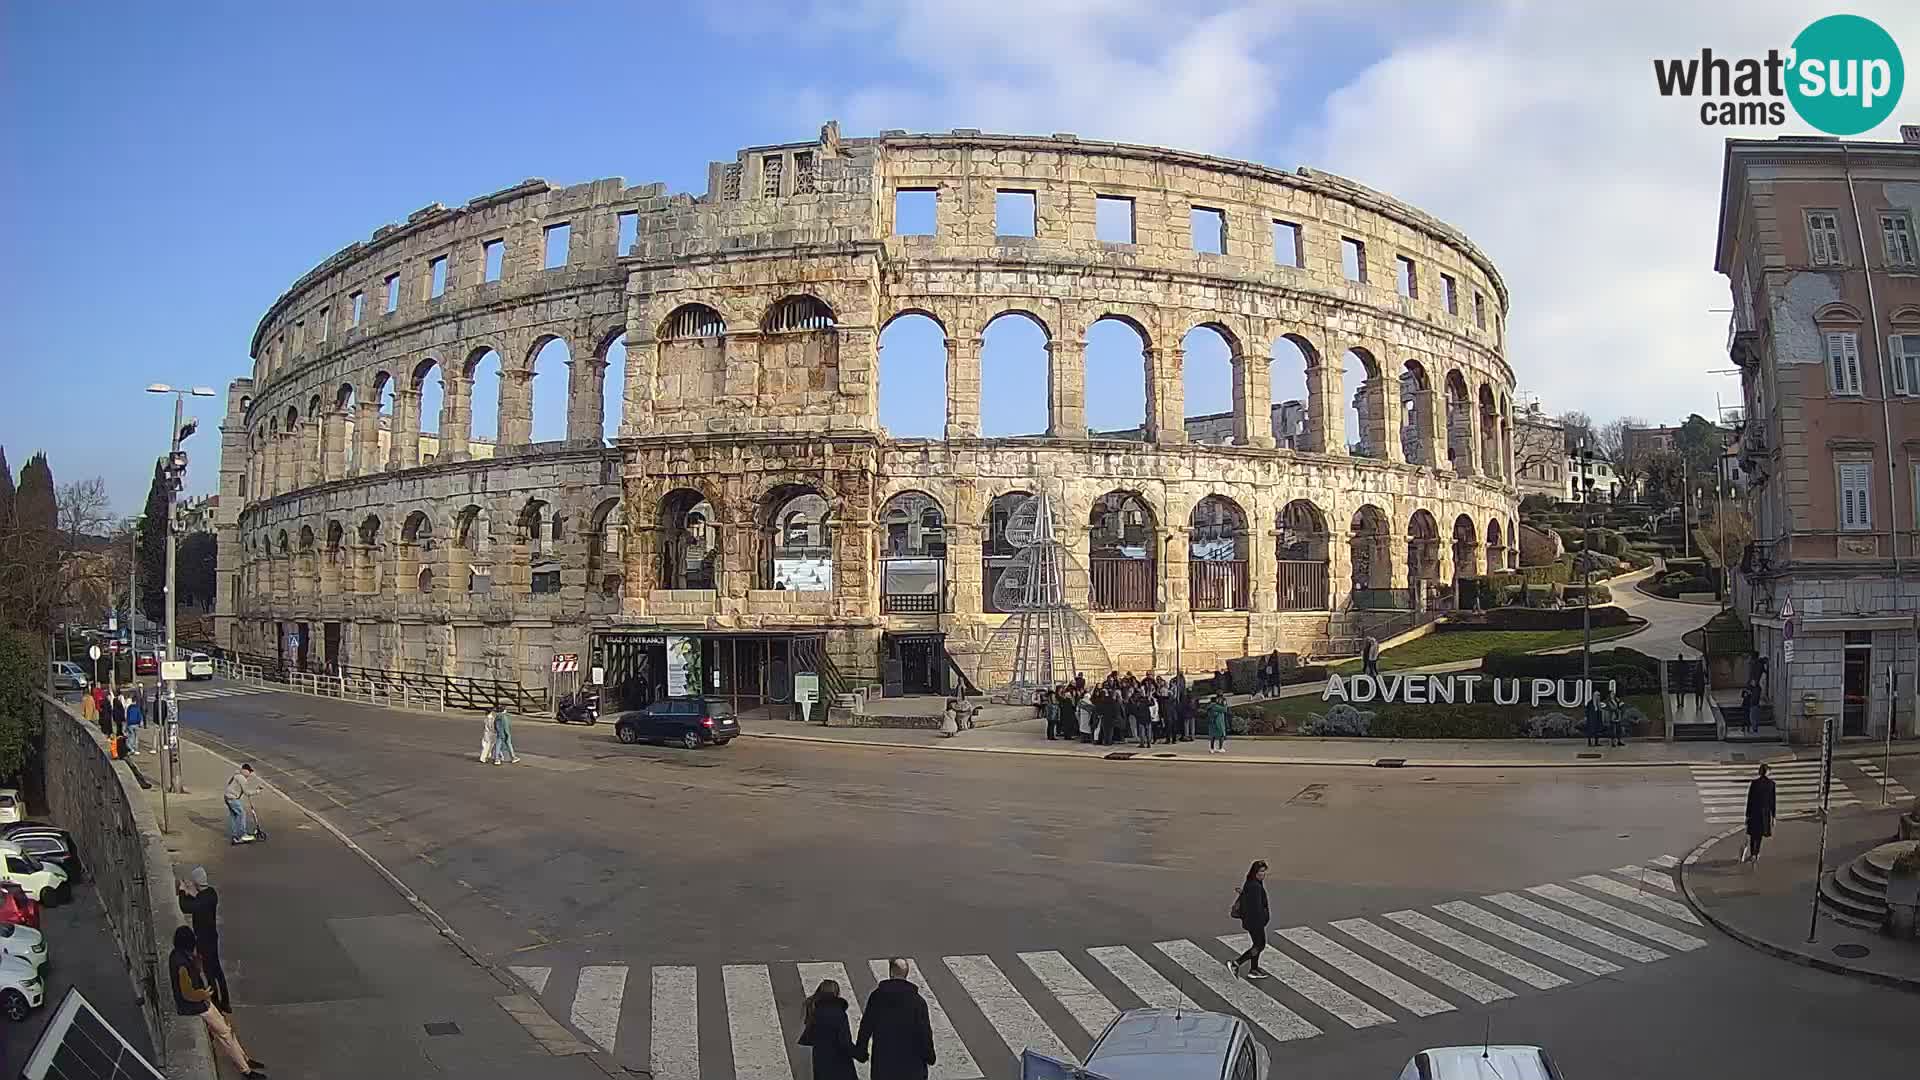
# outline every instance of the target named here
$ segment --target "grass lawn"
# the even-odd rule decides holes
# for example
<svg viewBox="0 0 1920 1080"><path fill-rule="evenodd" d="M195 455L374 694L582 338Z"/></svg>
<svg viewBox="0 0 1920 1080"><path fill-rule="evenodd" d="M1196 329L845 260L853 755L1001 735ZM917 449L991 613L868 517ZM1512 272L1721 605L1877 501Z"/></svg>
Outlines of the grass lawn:
<svg viewBox="0 0 1920 1080"><path fill-rule="evenodd" d="M1269 699L1237 707L1242 710L1253 708L1268 716L1285 718L1288 731L1297 731L1300 723L1310 715L1321 715L1338 702L1325 702L1317 694ZM1517 723L1536 712L1549 711L1571 712L1549 703L1537 710L1524 705L1496 706L1484 703L1486 688L1481 689L1482 699L1474 705L1409 706L1366 704L1355 707L1370 711L1405 709L1435 709L1458 714L1472 713L1479 717L1511 716ZM1658 694L1623 695L1621 701L1640 710L1656 725L1664 725L1664 705Z"/></svg>
<svg viewBox="0 0 1920 1080"><path fill-rule="evenodd" d="M1382 670L1390 670L1476 659L1496 650L1525 652L1579 645L1582 641L1582 630L1573 629L1540 631L1484 630L1439 631L1382 653ZM1591 638L1596 642L1619 637L1638 628L1634 626L1595 627ZM1344 674L1361 670L1361 660L1353 659L1334 666L1331 670Z"/></svg>

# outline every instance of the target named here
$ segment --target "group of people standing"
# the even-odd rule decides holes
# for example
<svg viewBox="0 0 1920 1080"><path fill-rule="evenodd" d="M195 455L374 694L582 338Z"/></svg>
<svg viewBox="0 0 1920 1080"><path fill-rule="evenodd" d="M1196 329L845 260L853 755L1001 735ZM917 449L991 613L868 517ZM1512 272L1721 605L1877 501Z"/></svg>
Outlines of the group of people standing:
<svg viewBox="0 0 1920 1080"><path fill-rule="evenodd" d="M111 688L95 682L81 698L82 717L111 740L125 738L124 751L131 754L159 752L163 744L163 733L169 704L158 686L149 689L136 683L124 688ZM154 730L151 752L146 747L145 732L149 727Z"/></svg>
<svg viewBox="0 0 1920 1080"><path fill-rule="evenodd" d="M888 974L868 997L856 1037L848 1021L849 1007L836 980L823 980L805 1001L802 1009L803 1031L798 1044L812 1048L813 1080L853 1080L858 1074L854 1063L871 1061L871 1080L925 1080L936 1059L928 1006L912 980L910 962L902 957L889 961Z"/></svg>
<svg viewBox="0 0 1920 1080"><path fill-rule="evenodd" d="M484 717L481 748L478 760L484 764L502 765L519 762L513 747L510 718L504 707L497 707Z"/></svg>
<svg viewBox="0 0 1920 1080"><path fill-rule="evenodd" d="M197 1016L204 1022L215 1050L228 1058L240 1075L248 1080L264 1077L265 1063L249 1056L239 1040L232 1023L233 1006L220 957L218 918L219 893L210 883L205 867L194 867L188 880L177 885L179 909L192 923L175 928L169 962L169 978L178 1016Z"/></svg>
<svg viewBox="0 0 1920 1080"><path fill-rule="evenodd" d="M1131 740L1139 748L1192 740L1203 717L1207 723L1211 752L1223 753L1227 729L1227 707L1220 691L1203 705L1200 693L1189 686L1184 675L1176 673L1171 679L1149 672L1142 676L1111 670L1102 682L1090 689L1083 673L1077 673L1074 680L1037 693L1037 704L1045 717L1047 738L1073 740L1098 746ZM1218 675L1214 685L1224 685Z"/></svg>

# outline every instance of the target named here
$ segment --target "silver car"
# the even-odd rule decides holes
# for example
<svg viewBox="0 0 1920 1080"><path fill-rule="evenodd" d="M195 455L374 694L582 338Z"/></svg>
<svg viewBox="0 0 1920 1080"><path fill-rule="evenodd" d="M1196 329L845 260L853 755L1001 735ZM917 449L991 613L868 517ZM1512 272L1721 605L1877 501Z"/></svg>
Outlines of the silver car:
<svg viewBox="0 0 1920 1080"><path fill-rule="evenodd" d="M1097 1039L1083 1067L1077 1068L1029 1050L1022 1055L1022 1080L1263 1080L1269 1076L1269 1053L1256 1040L1246 1021L1221 1013L1160 1008L1140 1008L1120 1013Z"/></svg>
<svg viewBox="0 0 1920 1080"><path fill-rule="evenodd" d="M1561 1075L1545 1050L1534 1046L1508 1045L1474 1045L1428 1049L1409 1059L1398 1080L1560 1080Z"/></svg>

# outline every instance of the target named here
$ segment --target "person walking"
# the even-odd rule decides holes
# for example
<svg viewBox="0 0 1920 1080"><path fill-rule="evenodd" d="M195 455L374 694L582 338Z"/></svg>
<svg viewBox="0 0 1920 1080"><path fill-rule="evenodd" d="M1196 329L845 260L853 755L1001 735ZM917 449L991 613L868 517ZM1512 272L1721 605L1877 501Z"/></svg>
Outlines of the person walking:
<svg viewBox="0 0 1920 1080"><path fill-rule="evenodd" d="M1706 660L1702 658L1694 662L1691 678L1695 709L1699 711L1705 708L1705 698L1709 680L1709 675Z"/></svg>
<svg viewBox="0 0 1920 1080"><path fill-rule="evenodd" d="M89 724L97 726L99 714L99 702L95 695L96 686L91 686L81 695L81 706L82 720Z"/></svg>
<svg viewBox="0 0 1920 1080"><path fill-rule="evenodd" d="M1226 753L1225 742L1229 728L1229 711L1223 695L1216 694L1207 707L1207 719L1209 742L1209 752L1221 754Z"/></svg>
<svg viewBox="0 0 1920 1080"><path fill-rule="evenodd" d="M129 753L138 754L140 750L144 720L144 710L136 699L125 709L125 744Z"/></svg>
<svg viewBox="0 0 1920 1080"><path fill-rule="evenodd" d="M496 706L492 716L495 731L494 764L517 763L518 759L513 747L509 712L502 706Z"/></svg>
<svg viewBox="0 0 1920 1080"><path fill-rule="evenodd" d="M203 974L212 993L212 1002L222 1012L228 1014L233 1012L227 980L220 960L217 918L219 900L217 890L210 885L206 868L195 865L188 881L177 884L178 902L181 913L190 917Z"/></svg>
<svg viewBox="0 0 1920 1080"><path fill-rule="evenodd" d="M871 1057L871 1080L926 1080L929 1070L936 1062L928 1008L916 985L908 980L911 973L909 960L894 957L889 963L889 977L878 984L866 1002L855 1047L856 1060Z"/></svg>
<svg viewBox="0 0 1920 1080"><path fill-rule="evenodd" d="M847 1017L849 1004L841 997L838 982L828 978L804 1001L802 1013L803 1030L797 1044L812 1048L812 1080L856 1080L855 1062L867 1059L856 1047Z"/></svg>
<svg viewBox="0 0 1920 1080"><path fill-rule="evenodd" d="M178 1015L200 1017L206 1027L214 1047L226 1055L246 1080L256 1080L265 1076L266 1064L247 1055L224 1011L210 1006L212 995L200 966L195 933L189 926L178 926L174 932L174 943L169 958L170 981Z"/></svg>
<svg viewBox="0 0 1920 1080"><path fill-rule="evenodd" d="M1745 815L1745 825L1747 836L1746 848L1742 854L1742 862L1756 863L1764 839L1770 836L1777 809L1775 783L1770 777L1768 766L1761 763L1757 774L1748 787Z"/></svg>
<svg viewBox="0 0 1920 1080"><path fill-rule="evenodd" d="M119 694L110 696L107 711L101 715L99 722L102 734L110 737L117 731L124 729L126 709L133 699L133 695L124 691Z"/></svg>
<svg viewBox="0 0 1920 1080"><path fill-rule="evenodd" d="M494 764L495 745L497 730L496 722L492 713L488 713L483 716L483 726L481 746L478 761L483 764Z"/></svg>
<svg viewBox="0 0 1920 1080"><path fill-rule="evenodd" d="M245 801L257 787L251 763L244 763L239 770L231 775L224 788L223 795L228 814L230 844L235 845L257 839L250 822Z"/></svg>
<svg viewBox="0 0 1920 1080"><path fill-rule="evenodd" d="M1271 915L1264 881L1269 865L1263 860L1256 860L1251 865L1230 912L1241 924L1250 937L1250 945L1244 952L1227 964L1229 974L1238 978L1243 963L1248 965L1247 977L1263 979L1269 976L1259 965L1259 958L1266 945L1265 931Z"/></svg>
<svg viewBox="0 0 1920 1080"><path fill-rule="evenodd" d="M1379 664L1381 653L1380 644L1376 638L1369 636L1365 638L1363 649L1363 674L1376 678L1380 676Z"/></svg>

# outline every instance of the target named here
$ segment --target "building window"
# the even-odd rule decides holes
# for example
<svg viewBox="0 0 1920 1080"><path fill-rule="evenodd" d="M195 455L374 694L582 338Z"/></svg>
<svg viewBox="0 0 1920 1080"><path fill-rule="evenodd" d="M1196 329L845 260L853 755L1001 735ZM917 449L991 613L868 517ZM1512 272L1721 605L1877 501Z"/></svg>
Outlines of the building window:
<svg viewBox="0 0 1920 1080"><path fill-rule="evenodd" d="M1216 209L1195 206L1190 208L1191 247L1197 252L1215 254L1225 254L1226 226L1224 211Z"/></svg>
<svg viewBox="0 0 1920 1080"><path fill-rule="evenodd" d="M1396 290L1401 296L1411 298L1417 298L1417 268L1413 259L1403 256L1397 256L1395 260L1396 272Z"/></svg>
<svg viewBox="0 0 1920 1080"><path fill-rule="evenodd" d="M1862 531L1871 529L1870 486L1872 464L1868 461L1844 461L1837 464L1840 511L1840 529L1844 531Z"/></svg>
<svg viewBox="0 0 1920 1080"><path fill-rule="evenodd" d="M1911 217L1906 211L1880 213L1880 222L1888 266L1911 269L1916 266L1916 255Z"/></svg>
<svg viewBox="0 0 1920 1080"><path fill-rule="evenodd" d="M1861 370L1858 349L1858 335L1853 332L1830 332L1825 335L1831 393L1838 396L1858 396L1862 394Z"/></svg>
<svg viewBox="0 0 1920 1080"><path fill-rule="evenodd" d="M350 295L350 326L358 326L363 321L365 304L365 296L363 292L356 292Z"/></svg>
<svg viewBox="0 0 1920 1080"><path fill-rule="evenodd" d="M617 214L616 256L631 254L637 242L637 233L638 211L628 211Z"/></svg>
<svg viewBox="0 0 1920 1080"><path fill-rule="evenodd" d="M1474 296L1474 318L1477 329L1486 330L1486 315L1484 297L1482 293L1475 291Z"/></svg>
<svg viewBox="0 0 1920 1080"><path fill-rule="evenodd" d="M785 160L783 156L771 155L762 159L762 195L766 198L778 198L782 192Z"/></svg>
<svg viewBox="0 0 1920 1080"><path fill-rule="evenodd" d="M1341 254L1343 274L1347 281L1363 283L1367 281L1367 274L1365 252L1365 244L1360 240L1344 236L1341 241Z"/></svg>
<svg viewBox="0 0 1920 1080"><path fill-rule="evenodd" d="M1036 193L1032 191L1008 190L997 190L995 201L995 231L997 236L1036 237Z"/></svg>
<svg viewBox="0 0 1920 1080"><path fill-rule="evenodd" d="M1095 225L1096 239L1105 242L1133 244L1137 241L1134 218L1134 199L1127 197L1103 195L1095 195Z"/></svg>
<svg viewBox="0 0 1920 1080"><path fill-rule="evenodd" d="M568 262L570 251L570 223L563 222L543 227L543 265L545 269L554 269L564 267Z"/></svg>
<svg viewBox="0 0 1920 1080"><path fill-rule="evenodd" d="M1809 210L1806 214L1810 263L1814 265L1838 265L1844 262L1837 216L1837 212L1828 210Z"/></svg>
<svg viewBox="0 0 1920 1080"><path fill-rule="evenodd" d="M794 194L809 194L817 192L816 179L815 156L811 151L796 152L794 159L795 163Z"/></svg>
<svg viewBox="0 0 1920 1080"><path fill-rule="evenodd" d="M1302 239L1302 226L1296 223L1276 220L1272 223L1275 264L1284 266L1305 267Z"/></svg>
<svg viewBox="0 0 1920 1080"><path fill-rule="evenodd" d="M444 255L431 260L429 264L429 298L437 298L443 295L446 289L448 276L448 258Z"/></svg>
<svg viewBox="0 0 1920 1080"><path fill-rule="evenodd" d="M397 272L388 276L384 281L385 293L385 313L391 313L397 311L400 288L400 276Z"/></svg>
<svg viewBox="0 0 1920 1080"><path fill-rule="evenodd" d="M330 337L331 309L330 304L319 309L317 313L318 325L317 341L324 342Z"/></svg>
<svg viewBox="0 0 1920 1080"><path fill-rule="evenodd" d="M1442 273L1440 277L1443 307L1451 315L1458 315L1457 294L1457 284L1455 279L1450 275Z"/></svg>
<svg viewBox="0 0 1920 1080"><path fill-rule="evenodd" d="M724 166L721 181L722 186L721 193L722 199L726 201L736 201L740 198L742 171L742 167L738 162Z"/></svg>
<svg viewBox="0 0 1920 1080"><path fill-rule="evenodd" d="M492 282L500 280L503 270L505 241L500 239L483 242L483 259L484 263L483 282Z"/></svg>
<svg viewBox="0 0 1920 1080"><path fill-rule="evenodd" d="M936 189L901 189L896 191L894 205L894 234L900 236L935 235L937 231L938 215L938 197Z"/></svg>
<svg viewBox="0 0 1920 1080"><path fill-rule="evenodd" d="M1920 334L1896 334L1889 337L1889 355L1891 363L1894 395L1920 396Z"/></svg>

